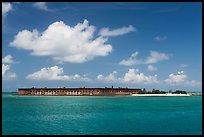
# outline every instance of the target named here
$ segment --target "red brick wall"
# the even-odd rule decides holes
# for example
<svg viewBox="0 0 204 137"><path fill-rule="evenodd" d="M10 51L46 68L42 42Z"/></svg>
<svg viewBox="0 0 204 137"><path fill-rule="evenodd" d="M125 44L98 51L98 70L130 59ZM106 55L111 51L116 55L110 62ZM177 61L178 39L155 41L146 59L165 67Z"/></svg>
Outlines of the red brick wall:
<svg viewBox="0 0 204 137"><path fill-rule="evenodd" d="M21 95L25 95L26 94L25 90L19 90L18 94Z"/></svg>

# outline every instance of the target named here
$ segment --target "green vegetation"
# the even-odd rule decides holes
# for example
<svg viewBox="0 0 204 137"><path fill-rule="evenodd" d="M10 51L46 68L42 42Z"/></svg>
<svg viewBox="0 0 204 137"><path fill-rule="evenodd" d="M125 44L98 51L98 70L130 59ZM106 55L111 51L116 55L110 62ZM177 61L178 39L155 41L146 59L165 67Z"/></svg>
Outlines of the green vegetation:
<svg viewBox="0 0 204 137"><path fill-rule="evenodd" d="M187 92L186 91L178 90L174 91L176 92L172 92L172 94L187 94Z"/></svg>
<svg viewBox="0 0 204 137"><path fill-rule="evenodd" d="M171 90L170 90L167 92L158 90L157 88L155 91L154 87L152 91L146 91L146 90L144 87L143 90L139 91L138 94L164 94L168 93L177 94L187 94L187 92L186 91L178 90L174 91L174 92Z"/></svg>

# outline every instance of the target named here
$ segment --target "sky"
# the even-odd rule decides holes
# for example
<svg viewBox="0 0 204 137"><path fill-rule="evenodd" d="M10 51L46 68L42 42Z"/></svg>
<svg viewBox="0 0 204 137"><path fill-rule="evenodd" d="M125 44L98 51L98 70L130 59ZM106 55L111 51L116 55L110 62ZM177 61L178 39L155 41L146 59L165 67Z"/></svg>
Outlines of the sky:
<svg viewBox="0 0 204 137"><path fill-rule="evenodd" d="M127 2L44 2L2 2L2 92L16 91L20 88L31 87L112 87L144 88L147 90L157 89L165 91L184 90L191 92L202 92L202 2L153 2Z"/></svg>

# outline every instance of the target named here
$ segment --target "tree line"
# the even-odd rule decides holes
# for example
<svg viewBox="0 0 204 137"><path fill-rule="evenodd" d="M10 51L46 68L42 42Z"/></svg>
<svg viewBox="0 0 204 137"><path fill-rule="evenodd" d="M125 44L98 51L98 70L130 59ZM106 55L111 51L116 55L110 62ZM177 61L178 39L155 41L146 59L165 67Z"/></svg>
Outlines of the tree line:
<svg viewBox="0 0 204 137"><path fill-rule="evenodd" d="M139 91L138 94L164 94L168 93L175 94L187 94L187 92L182 90L178 90L174 91L170 90L168 92L166 91L161 91L157 89L154 89L153 87L152 91L146 91L146 90L144 87L143 90Z"/></svg>

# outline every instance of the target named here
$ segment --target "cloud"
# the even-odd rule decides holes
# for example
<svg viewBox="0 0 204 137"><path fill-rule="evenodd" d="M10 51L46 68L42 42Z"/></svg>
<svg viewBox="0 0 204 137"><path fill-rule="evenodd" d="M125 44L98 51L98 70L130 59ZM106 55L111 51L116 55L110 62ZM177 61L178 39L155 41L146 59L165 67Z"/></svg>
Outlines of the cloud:
<svg viewBox="0 0 204 137"><path fill-rule="evenodd" d="M2 78L4 76L6 72L10 69L9 65L2 64Z"/></svg>
<svg viewBox="0 0 204 137"><path fill-rule="evenodd" d="M170 74L168 79L162 80L163 81L158 80L157 75L150 75L148 76L143 73L139 73L139 69L130 68L122 77L117 77L117 71L114 71L109 74L105 76L101 74L100 74L94 79L87 77L87 74L83 75L76 74L72 75L65 75L62 67L54 66L52 67L45 67L40 70L28 75L27 75L26 79L37 81L81 81L90 82L97 81L95 82L114 83L122 84L135 85L139 84L142 85L153 85L158 84L156 85L163 84L169 84L165 86L173 86L192 87L200 87L202 84L202 82L194 80L189 81L187 80L187 76L184 72L184 71L177 72L177 74ZM2 63L2 77L11 68L7 65L3 65ZM15 73L14 72L12 76L11 73L6 77L10 76L11 79L11 77L15 77Z"/></svg>
<svg viewBox="0 0 204 137"><path fill-rule="evenodd" d="M190 65L186 64L180 64L180 67L188 67Z"/></svg>
<svg viewBox="0 0 204 137"><path fill-rule="evenodd" d="M16 78L16 74L12 72L10 72L10 68L11 66L7 64L12 64L16 62L13 61L13 57L10 55L8 55L3 58L2 59L2 78L3 80L7 80Z"/></svg>
<svg viewBox="0 0 204 137"><path fill-rule="evenodd" d="M157 41L162 41L167 40L167 36L156 36L154 39Z"/></svg>
<svg viewBox="0 0 204 137"><path fill-rule="evenodd" d="M12 79L16 78L16 74L12 72L8 71L10 70L10 66L5 64L2 64L2 79L5 80Z"/></svg>
<svg viewBox="0 0 204 137"><path fill-rule="evenodd" d="M13 61L13 57L10 55L5 56L2 60L2 63L6 63L11 64L16 62Z"/></svg>
<svg viewBox="0 0 204 137"><path fill-rule="evenodd" d="M201 87L202 86L202 82L194 80L190 80L192 81L186 81L186 85L193 87Z"/></svg>
<svg viewBox="0 0 204 137"><path fill-rule="evenodd" d="M97 80L99 81L106 82L110 83L108 82L118 82L118 79L116 77L117 71L113 71L113 72L108 75L109 76L104 76L101 74L97 76Z"/></svg>
<svg viewBox="0 0 204 137"><path fill-rule="evenodd" d="M187 80L187 76L188 77L186 73L183 71L179 71L181 72L177 72L177 74L175 74L171 73L167 79L163 81L167 82L165 83L170 85L173 86L178 86L193 87L198 87L202 86L202 82L194 80Z"/></svg>
<svg viewBox="0 0 204 137"><path fill-rule="evenodd" d="M148 69L147 67L148 71L156 71L158 69L156 67L152 65L148 65Z"/></svg>
<svg viewBox="0 0 204 137"><path fill-rule="evenodd" d="M112 36L117 36L126 34L133 31L137 31L136 30L132 25L127 26L129 27L124 27L113 30L109 30L109 28L102 28L99 33L99 35L106 37L105 36L107 37Z"/></svg>
<svg viewBox="0 0 204 137"><path fill-rule="evenodd" d="M105 44L108 39L106 38L101 37L93 38L94 36L95 27L93 26L89 26L88 21L86 20L85 19L83 23L78 23L76 26L72 27L68 25L64 24L64 22L60 21L61 22L56 22L48 26L48 27L44 32L40 33L36 30L31 31L25 30L20 31L15 37L15 39L10 43L11 45L12 46L17 48L31 51L31 54L37 56L49 56L55 61L59 63L67 62L74 63L83 63L94 59L95 57L100 56L107 56L112 50L112 46L109 44Z"/></svg>
<svg viewBox="0 0 204 137"><path fill-rule="evenodd" d="M64 71L63 72L63 68L57 66L53 66L53 67L42 68L41 70L28 75L26 78L32 80L39 80L44 81L42 80L47 81L45 80L52 81L59 81L57 80L66 81L90 81L90 79L86 77L81 76L78 74L76 74L72 76L67 75L63 75Z"/></svg>
<svg viewBox="0 0 204 137"><path fill-rule="evenodd" d="M139 54L136 50L136 52L132 54L130 58L126 60L124 58L120 63L119 61L119 65L130 66L134 65L147 64L152 64L156 63L160 61L167 60L169 59L169 55L168 55L164 53L160 53L156 51L150 51L150 55L144 60L138 59L137 56Z"/></svg>
<svg viewBox="0 0 204 137"><path fill-rule="evenodd" d="M116 75L117 73L117 71L113 71L113 72L106 76L104 76L101 74L97 76L97 81L99 81L109 83L115 83L132 84L151 84L158 83L158 82L156 74L155 76L146 76L142 73L139 73L139 69L129 69L127 73L124 74L124 77L120 77L119 79Z"/></svg>
<svg viewBox="0 0 204 137"><path fill-rule="evenodd" d="M184 73L184 71L177 72L177 74L170 74L168 79L162 80L158 80L158 79L157 75L150 75L148 76L143 73L141 73L140 74L139 69L130 68L122 77L117 77L117 71L114 71L109 74L106 76L105 76L101 74L97 76L95 81L99 82L110 83L126 84L131 85L153 85L154 87L155 83L157 85L164 85L167 87L170 86L182 86L182 88L185 87L198 87L202 86L202 82L194 80L187 80L187 74ZM168 85L165 85L166 83Z"/></svg>
<svg viewBox="0 0 204 137"><path fill-rule="evenodd" d="M48 8L46 4L48 3L45 2L35 2L33 5L33 7L35 7L41 10L49 11L48 10Z"/></svg>
<svg viewBox="0 0 204 137"><path fill-rule="evenodd" d="M150 56L148 57L147 58L145 62L145 64L151 64L156 63L160 61L167 60L169 59L169 56L168 55L164 53L160 53L156 51L150 51Z"/></svg>
<svg viewBox="0 0 204 137"><path fill-rule="evenodd" d="M6 2L2 2L2 15L3 17L7 15L8 12L12 10L12 6L11 3Z"/></svg>
<svg viewBox="0 0 204 137"><path fill-rule="evenodd" d="M125 83L138 84L154 84L159 82L157 79L157 75L153 76L146 76L142 73L139 73L139 69L129 69L127 73L125 75L123 79L124 84Z"/></svg>
<svg viewBox="0 0 204 137"><path fill-rule="evenodd" d="M136 52L132 54L130 58L126 60L124 59L118 64L120 65L130 66L135 65L142 64L142 60L137 59L137 55L139 54L136 50Z"/></svg>
<svg viewBox="0 0 204 137"><path fill-rule="evenodd" d="M169 76L170 77L166 79L165 82L169 83L170 84L178 83L183 82L184 82L187 77L187 74L184 73L184 71L179 71L181 72L177 72L177 74L173 74L172 72Z"/></svg>

